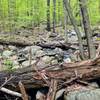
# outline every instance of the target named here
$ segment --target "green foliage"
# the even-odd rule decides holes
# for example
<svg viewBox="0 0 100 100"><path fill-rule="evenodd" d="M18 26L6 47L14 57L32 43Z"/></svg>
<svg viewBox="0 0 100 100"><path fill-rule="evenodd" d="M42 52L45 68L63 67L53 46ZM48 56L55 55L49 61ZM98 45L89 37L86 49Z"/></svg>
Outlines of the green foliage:
<svg viewBox="0 0 100 100"><path fill-rule="evenodd" d="M13 62L11 60L7 59L4 61L4 64L5 70L12 71L13 66Z"/></svg>
<svg viewBox="0 0 100 100"><path fill-rule="evenodd" d="M27 26L26 27L30 25L31 26L37 25L41 23L42 22L46 22L47 16L46 17L47 13L47 0L0 0L0 29L4 29L5 31L9 31L18 29L23 26ZM100 22L100 0L88 0L88 9L90 17L91 24L96 24ZM64 16L63 3L62 1L64 0L56 0L56 23L59 24L59 22L63 22L64 20ZM78 0L70 0L70 4L72 8L73 13L76 18L79 23L80 21L80 15L76 16L76 15L79 11L79 5ZM50 8L50 12L51 22L52 24L53 14L53 0L51 0Z"/></svg>
<svg viewBox="0 0 100 100"><path fill-rule="evenodd" d="M91 24L96 25L94 24L99 24L100 22L100 0L87 0L87 4L88 10L89 15ZM73 8L73 13L77 20L80 21L80 15L76 16L78 17L75 16L77 12L81 11L79 9L79 2L78 1L80 0L71 0L70 3L71 1L72 10Z"/></svg>

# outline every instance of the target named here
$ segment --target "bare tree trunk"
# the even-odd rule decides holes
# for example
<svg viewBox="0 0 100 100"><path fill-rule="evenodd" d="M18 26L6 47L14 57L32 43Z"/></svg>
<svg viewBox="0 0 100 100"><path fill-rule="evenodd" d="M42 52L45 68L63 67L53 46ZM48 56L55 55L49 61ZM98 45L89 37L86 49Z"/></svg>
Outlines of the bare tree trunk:
<svg viewBox="0 0 100 100"><path fill-rule="evenodd" d="M15 27L15 23L13 23L15 18L14 19L15 15L16 3L14 0L8 0L8 8L9 20L9 24L8 28L9 26L9 31L14 31Z"/></svg>
<svg viewBox="0 0 100 100"><path fill-rule="evenodd" d="M58 23L60 23L61 19L60 12L61 12L60 8L61 4L61 0L58 0Z"/></svg>
<svg viewBox="0 0 100 100"><path fill-rule="evenodd" d="M99 10L99 14L100 12L100 0L98 2L99 6L98 8Z"/></svg>
<svg viewBox="0 0 100 100"><path fill-rule="evenodd" d="M56 19L56 0L53 0L53 33L55 33L55 29Z"/></svg>
<svg viewBox="0 0 100 100"><path fill-rule="evenodd" d="M81 54L82 59L86 59L84 57L84 50L82 41L81 34L79 30L75 19L72 13L71 8L68 2L68 0L63 0L64 5L69 17L72 24L73 25L78 37L79 43L79 47Z"/></svg>
<svg viewBox="0 0 100 100"><path fill-rule="evenodd" d="M89 54L89 58L94 58L96 54L94 53L96 52L95 49L94 44L93 46L92 35L92 30L91 30L89 17L87 9L87 4L86 6L87 0L79 0L80 4L80 7L82 16L82 20L85 33L87 40L88 50Z"/></svg>
<svg viewBox="0 0 100 100"><path fill-rule="evenodd" d="M68 35L67 30L68 18L68 14L66 12L65 6L63 7L64 11L64 15L65 13L64 17L64 21L65 27L64 25L64 30L65 40L67 44L68 42Z"/></svg>
<svg viewBox="0 0 100 100"><path fill-rule="evenodd" d="M50 31L51 31L50 24L50 0L47 0L47 30Z"/></svg>

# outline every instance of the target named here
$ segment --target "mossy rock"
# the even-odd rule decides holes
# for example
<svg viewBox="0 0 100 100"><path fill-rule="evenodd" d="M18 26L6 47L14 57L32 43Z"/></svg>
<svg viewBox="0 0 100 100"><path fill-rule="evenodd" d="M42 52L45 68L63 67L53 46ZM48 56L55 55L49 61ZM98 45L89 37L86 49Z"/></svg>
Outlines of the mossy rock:
<svg viewBox="0 0 100 100"><path fill-rule="evenodd" d="M100 89L95 89L91 90L77 91L71 92L67 94L65 94L64 99L65 100L100 100Z"/></svg>

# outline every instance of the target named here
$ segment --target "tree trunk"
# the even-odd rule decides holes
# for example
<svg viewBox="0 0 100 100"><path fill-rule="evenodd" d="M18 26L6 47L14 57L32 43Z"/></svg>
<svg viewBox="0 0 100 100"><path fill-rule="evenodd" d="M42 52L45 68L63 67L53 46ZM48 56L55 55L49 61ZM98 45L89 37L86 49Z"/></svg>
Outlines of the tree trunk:
<svg viewBox="0 0 100 100"><path fill-rule="evenodd" d="M8 8L9 20L9 24L8 28L9 26L9 31L14 31L15 27L15 23L13 23L15 18L15 11L14 11L16 8L16 2L13 0L8 0Z"/></svg>
<svg viewBox="0 0 100 100"><path fill-rule="evenodd" d="M82 16L82 20L85 33L87 39L87 43L88 47L89 58L94 58L95 56L95 50L92 39L92 31L90 25L89 17L87 9L87 4L86 6L87 0L79 0L80 4L80 7Z"/></svg>
<svg viewBox="0 0 100 100"><path fill-rule="evenodd" d="M98 8L99 10L99 14L100 12L100 0L98 2L99 6Z"/></svg>
<svg viewBox="0 0 100 100"><path fill-rule="evenodd" d="M84 50L82 41L81 34L79 30L75 19L72 13L71 8L68 2L68 0L63 0L63 2L64 4L69 17L72 24L73 25L78 37L79 43L79 48L81 53L82 59L86 59L84 57Z"/></svg>
<svg viewBox="0 0 100 100"><path fill-rule="evenodd" d="M51 31L50 24L50 0L47 0L47 30L50 31Z"/></svg>
<svg viewBox="0 0 100 100"><path fill-rule="evenodd" d="M64 24L65 24L64 28L65 40L67 44L68 42L68 36L67 29L68 19L68 15L65 10L65 7L63 7L64 9L64 15L65 13L64 18Z"/></svg>
<svg viewBox="0 0 100 100"><path fill-rule="evenodd" d="M61 0L58 0L58 22L60 25L61 18L60 14L61 10L60 11L61 5Z"/></svg>
<svg viewBox="0 0 100 100"><path fill-rule="evenodd" d="M53 0L53 33L55 33L55 29L56 19L56 0Z"/></svg>

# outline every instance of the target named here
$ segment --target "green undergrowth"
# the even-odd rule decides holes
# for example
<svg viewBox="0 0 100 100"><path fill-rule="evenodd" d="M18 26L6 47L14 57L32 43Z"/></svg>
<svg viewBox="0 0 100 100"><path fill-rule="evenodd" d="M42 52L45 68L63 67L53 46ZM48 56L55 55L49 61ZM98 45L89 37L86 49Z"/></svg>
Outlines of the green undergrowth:
<svg viewBox="0 0 100 100"><path fill-rule="evenodd" d="M47 12L47 0L1 0L0 3L0 27L1 31L2 29L6 31L12 30L16 31L18 29L23 26L26 27L34 27L34 26L39 24L43 22L47 23L46 22L47 16L46 10ZM88 0L87 5L90 18L91 24L96 25L94 24L99 24L100 22L100 0ZM63 5L62 1L64 0L56 0L56 22L58 25L61 21L63 24L64 20L64 12ZM81 20L80 15L79 4L78 0L70 0L70 4L72 8L73 14L75 17L78 23L80 23L80 18ZM51 0L50 9L50 16L51 22L52 24L53 16L53 0Z"/></svg>

